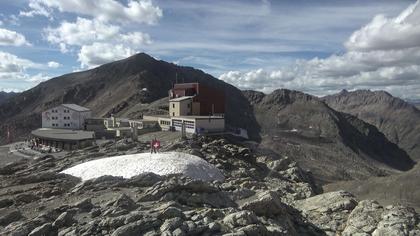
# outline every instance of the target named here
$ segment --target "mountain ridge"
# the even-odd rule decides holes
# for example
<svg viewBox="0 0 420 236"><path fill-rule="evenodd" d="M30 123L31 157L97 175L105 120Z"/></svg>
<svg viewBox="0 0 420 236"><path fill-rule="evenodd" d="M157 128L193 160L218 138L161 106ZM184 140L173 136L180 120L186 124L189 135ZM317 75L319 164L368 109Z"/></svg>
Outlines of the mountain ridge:
<svg viewBox="0 0 420 236"><path fill-rule="evenodd" d="M335 111L326 104L320 98L306 94L302 92L283 89L278 89L269 94L249 90L244 92L253 108L257 121L261 127L262 145L282 155L295 157L301 166L312 171L315 176L321 177L320 182L330 182L336 179L362 179L373 175L379 176L384 174L377 167L383 164L402 170L409 170L414 164L405 152L396 145L388 141L386 137L373 126L351 115ZM296 148L290 147L294 145Z"/></svg>
<svg viewBox="0 0 420 236"><path fill-rule="evenodd" d="M9 98L14 96L19 93L11 92L0 91L0 104L4 102Z"/></svg>
<svg viewBox="0 0 420 236"><path fill-rule="evenodd" d="M384 91L357 90L352 92L344 91L337 94L326 96L321 99L336 110L351 114L377 127L381 132L385 134L390 141L397 144L407 152L413 159L420 160L420 111L413 105Z"/></svg>

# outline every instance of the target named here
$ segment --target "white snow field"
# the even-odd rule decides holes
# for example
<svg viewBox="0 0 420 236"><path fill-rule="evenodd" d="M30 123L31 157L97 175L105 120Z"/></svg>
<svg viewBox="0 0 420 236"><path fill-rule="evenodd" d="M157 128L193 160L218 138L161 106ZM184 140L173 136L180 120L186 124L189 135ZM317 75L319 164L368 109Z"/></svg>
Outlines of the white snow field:
<svg viewBox="0 0 420 236"><path fill-rule="evenodd" d="M130 178L139 174L148 172L152 172L159 175L176 174L182 174L191 178L207 181L220 180L220 181L224 180L224 176L219 169L202 159L196 156L184 153L176 152L168 152L164 153L157 153L153 154L147 153L143 153L119 156L105 158L86 162L60 172L81 178L84 181L106 175L119 176L126 178Z"/></svg>

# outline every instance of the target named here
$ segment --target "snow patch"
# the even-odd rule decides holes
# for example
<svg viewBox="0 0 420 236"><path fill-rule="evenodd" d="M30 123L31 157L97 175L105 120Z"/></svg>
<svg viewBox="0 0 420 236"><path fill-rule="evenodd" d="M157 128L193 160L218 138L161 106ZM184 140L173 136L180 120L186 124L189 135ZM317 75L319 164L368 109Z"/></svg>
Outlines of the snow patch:
<svg viewBox="0 0 420 236"><path fill-rule="evenodd" d="M72 167L61 172L67 174L81 178L83 181L100 177L105 175L120 176L124 178L129 178L144 173L151 172L159 175L178 174L182 174L191 178L207 181L220 180L220 181L224 180L224 176L219 169L202 159L196 156L184 153L176 152L168 152L164 153L158 153L154 154L146 153L118 156L89 161Z"/></svg>

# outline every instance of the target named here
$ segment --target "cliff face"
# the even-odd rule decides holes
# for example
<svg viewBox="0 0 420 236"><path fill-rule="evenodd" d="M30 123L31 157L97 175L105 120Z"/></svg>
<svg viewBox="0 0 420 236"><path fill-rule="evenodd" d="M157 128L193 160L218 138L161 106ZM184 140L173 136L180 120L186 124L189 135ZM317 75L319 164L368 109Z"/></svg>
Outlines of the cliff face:
<svg viewBox="0 0 420 236"><path fill-rule="evenodd" d="M394 97L388 93L383 91L358 90L353 92L343 91L334 95L324 97L323 100L334 109L343 112L351 114L377 127L392 142L398 145L408 153L414 160L420 160L420 111L413 105L401 99Z"/></svg>

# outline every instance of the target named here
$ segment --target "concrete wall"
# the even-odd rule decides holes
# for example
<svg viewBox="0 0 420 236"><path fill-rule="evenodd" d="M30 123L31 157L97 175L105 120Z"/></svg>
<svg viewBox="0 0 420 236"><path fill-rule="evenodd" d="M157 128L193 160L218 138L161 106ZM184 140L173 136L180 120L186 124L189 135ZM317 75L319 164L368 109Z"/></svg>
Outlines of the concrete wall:
<svg viewBox="0 0 420 236"><path fill-rule="evenodd" d="M225 123L224 119L197 119L196 122L196 128L199 133L202 132L217 132L224 131L225 127Z"/></svg>
<svg viewBox="0 0 420 236"><path fill-rule="evenodd" d="M143 118L143 120L152 121L158 121L159 119L159 117L157 116L152 116L144 115Z"/></svg>
<svg viewBox="0 0 420 236"><path fill-rule="evenodd" d="M142 135L147 133L159 131L160 130L159 127L151 127L153 128L148 128L138 129L137 132L138 135Z"/></svg>
<svg viewBox="0 0 420 236"><path fill-rule="evenodd" d="M95 118L91 119L85 119L85 130L90 131L100 131L105 130L104 119L100 118Z"/></svg>

